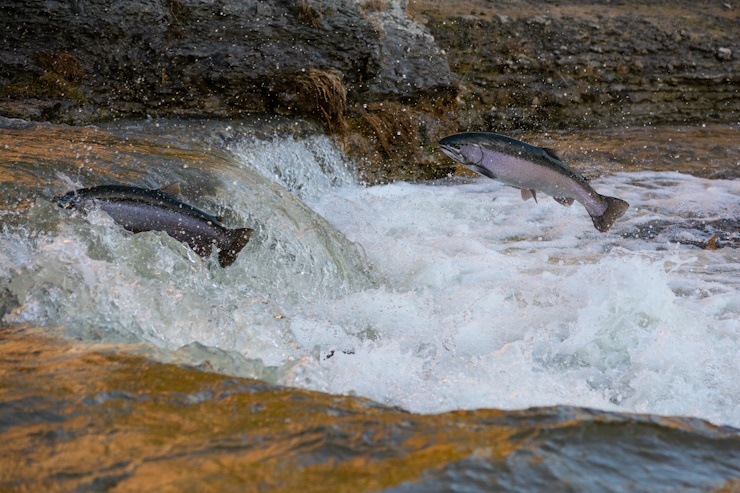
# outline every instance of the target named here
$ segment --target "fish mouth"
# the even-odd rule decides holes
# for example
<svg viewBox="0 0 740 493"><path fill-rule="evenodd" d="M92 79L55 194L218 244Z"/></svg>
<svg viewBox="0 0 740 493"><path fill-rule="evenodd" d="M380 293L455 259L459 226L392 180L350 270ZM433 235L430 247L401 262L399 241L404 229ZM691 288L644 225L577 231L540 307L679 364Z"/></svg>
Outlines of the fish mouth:
<svg viewBox="0 0 740 493"><path fill-rule="evenodd" d="M440 147L443 152L449 157L455 161L464 164L465 160L460 151L456 148L452 146L445 144L440 143Z"/></svg>

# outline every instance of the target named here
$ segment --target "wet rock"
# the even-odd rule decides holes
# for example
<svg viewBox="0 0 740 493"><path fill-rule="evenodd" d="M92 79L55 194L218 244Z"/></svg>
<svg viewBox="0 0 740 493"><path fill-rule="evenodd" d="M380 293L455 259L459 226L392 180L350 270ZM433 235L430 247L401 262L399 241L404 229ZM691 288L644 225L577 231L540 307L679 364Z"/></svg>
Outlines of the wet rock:
<svg viewBox="0 0 740 493"><path fill-rule="evenodd" d="M717 53L717 57L721 60L731 60L732 58L732 52L729 48L723 47L719 47Z"/></svg>
<svg viewBox="0 0 740 493"><path fill-rule="evenodd" d="M588 128L623 125L691 124L710 122L735 123L740 117L740 100L736 96L740 88L740 60L735 55L740 49L736 20L727 16L722 6L700 7L686 0L628 12L608 3L584 9L581 0L567 0L554 4L532 0L513 0L505 5L492 6L487 17L474 20L452 16L454 8L447 5L445 17L427 14L427 24L438 45L447 52L452 70L465 80L465 91L461 93L457 116L460 127L471 130L506 131L521 129ZM680 8L687 16L680 21L672 14ZM498 108L499 115L492 115L490 107ZM545 4L548 10L547 18L542 14ZM507 22L501 22L497 16L506 16ZM537 97L540 105L530 104Z"/></svg>
<svg viewBox="0 0 740 493"><path fill-rule="evenodd" d="M361 99L376 100L390 99L399 100L413 100L422 97L433 97L440 93L450 93L455 84L445 55L437 46L434 39L426 28L406 18L407 1L392 0L384 11L367 12L367 16L379 27L379 53L380 65L379 74L364 85L360 93Z"/></svg>
<svg viewBox="0 0 740 493"><path fill-rule="evenodd" d="M351 99L359 101L392 98L416 98L428 93L454 92L454 84L444 55L436 48L432 37L419 25L403 17L404 5L396 0L389 11L370 15L356 3L333 0L246 0L238 2L194 0L145 0L138 2L103 0L32 2L8 0L0 8L0 114L67 121L82 107L94 107L87 115L145 114L152 115L231 115L247 112L294 112L286 93L295 92L299 79L311 69L340 75ZM43 109L23 112L17 101L51 101L52 114Z"/></svg>

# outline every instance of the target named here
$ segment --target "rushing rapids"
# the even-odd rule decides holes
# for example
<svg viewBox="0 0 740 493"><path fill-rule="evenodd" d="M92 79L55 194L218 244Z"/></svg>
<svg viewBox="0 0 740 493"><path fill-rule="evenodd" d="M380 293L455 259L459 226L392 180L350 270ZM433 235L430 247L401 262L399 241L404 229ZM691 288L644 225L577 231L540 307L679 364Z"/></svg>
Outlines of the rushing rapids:
<svg viewBox="0 0 740 493"><path fill-rule="evenodd" d="M0 475L0 486L28 478L18 465L26 458L46 463L52 474L79 469L54 469L46 459L55 453L43 447L34 456L35 432L50 433L76 451L83 445L71 438L84 425L68 419L90 413L93 430L113 418L116 429L133 431L137 415L177 422L196 431L196 414L204 410L222 427L196 476L222 460L220 448L236 446L234 470L249 462L256 443L239 439L251 413L265 410L248 435L276 441L287 461L308 472L313 455L283 449L309 429L318 437L332 426L317 415L336 413L337 436L312 451L343 462L354 454L377 460L355 437L383 443L372 420L380 420L404 436L393 456L415 466L383 485L369 480L378 470L362 470L365 488L424 489L421 480L482 488L496 477L512 490L532 489L549 481L572 481L583 454L605 462L614 473L609 488L628 487L645 460L641 447L658 447L651 464L676 487L697 484L717 488L739 476L736 427L740 427L740 284L739 233L740 182L732 179L707 179L665 169L619 170L594 178L600 190L626 199L632 207L606 235L593 230L586 212L549 201L532 208L510 190L490 180L456 177L438 182L361 186L352 166L328 138L294 130L292 121L265 130L256 122L223 123L148 121L97 128L74 128L6 122L0 133L1 164L0 309L4 333L4 389L2 432L16 440L10 455L16 467ZM102 211L70 216L53 204L52 197L78 187L116 183L152 188L178 181L194 204L256 231L232 266L222 270L214 256L203 260L185 245L157 231L131 235ZM118 449L108 474L80 471L81 483L58 482L38 474L39 485L140 484L159 453L153 446L140 462ZM166 362L332 394L357 395L406 410L184 369ZM178 469L195 460L205 434L182 438L186 453L167 462ZM175 440L177 435L136 427L137 440ZM292 484L278 466L260 476L265 485ZM459 412L484 408L517 409L533 406L560 406L547 410L505 413L494 411ZM698 457L721 456L706 476L698 475ZM91 349L76 349L49 336L100 344ZM616 457L599 447L604 443L638 452ZM432 451L436 442L460 454L417 456ZM687 420L617 414L623 412L693 417ZM239 424L231 424L223 402L236 405ZM97 384L65 376L76 367ZM581 486L597 488L597 465ZM436 430L469 430L442 440ZM625 441L624 428L643 437L634 443ZM405 411L428 413L454 411L452 415L412 416ZM284 423L303 420L308 428L286 429ZM548 467L524 464L544 456ZM608 162L584 163L603 172ZM102 431L89 437L104 448ZM347 455L331 453L333 444L348 451ZM568 406L596 408L605 412L580 411ZM422 436L422 445L412 445L410 436ZM158 402L170 407L158 418ZM250 474L232 476L235 485ZM712 141L696 145L736 145Z"/></svg>

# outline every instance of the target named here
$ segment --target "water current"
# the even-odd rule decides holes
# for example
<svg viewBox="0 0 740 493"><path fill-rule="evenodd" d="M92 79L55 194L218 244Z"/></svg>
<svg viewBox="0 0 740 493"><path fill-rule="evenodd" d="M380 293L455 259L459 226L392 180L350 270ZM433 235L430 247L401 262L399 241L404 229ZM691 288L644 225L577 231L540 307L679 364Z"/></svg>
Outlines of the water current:
<svg viewBox="0 0 740 493"><path fill-rule="evenodd" d="M740 427L740 142L740 129L718 126L708 129L644 129L639 135L663 149L653 167L646 144L636 167L634 155L616 162L605 158L605 149L619 147L619 133L605 140L589 134L539 135L534 139L569 143L573 166L585 171L597 192L627 200L630 210L605 234L597 232L582 206L563 207L545 195L523 203L518 191L484 178L454 175L436 182L363 185L361 175L330 139L295 121L202 122L149 120L75 129L5 120L0 143L0 224L0 311L4 327L29 327L67 339L114 345L155 360L189 365L231 376L258 378L271 384L366 398L418 414L490 408L512 410L540 406L576 406L608 411L700 418L721 426ZM54 205L53 196L78 187L117 183L155 188L179 181L186 202L222 217L228 227L254 227L255 233L232 267L221 269L215 258L204 259L163 233L130 234L99 210L86 215L65 211ZM694 149L691 167L679 158L688 146L681 132L703 136L698 145L715 151L709 163ZM473 474L481 465L472 460L461 474ZM623 132L624 146L634 145L630 131Z"/></svg>

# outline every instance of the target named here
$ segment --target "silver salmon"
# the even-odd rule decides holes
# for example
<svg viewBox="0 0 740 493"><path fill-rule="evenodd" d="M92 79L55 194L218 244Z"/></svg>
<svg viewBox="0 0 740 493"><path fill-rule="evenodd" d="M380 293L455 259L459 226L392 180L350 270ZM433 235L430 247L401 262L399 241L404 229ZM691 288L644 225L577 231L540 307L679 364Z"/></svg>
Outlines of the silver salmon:
<svg viewBox="0 0 740 493"><path fill-rule="evenodd" d="M607 232L613 224L628 209L629 204L623 200L598 194L581 175L561 161L556 152L550 149L537 147L507 136L492 133L466 132L442 138L439 143L442 150L446 155L469 169L510 186L520 189L523 200L533 198L537 201L536 192L539 191L551 196L560 204L570 206L574 200L582 204L590 215L597 230L601 232Z"/></svg>
<svg viewBox="0 0 740 493"><path fill-rule="evenodd" d="M231 265L236 259L238 254L248 242L253 231L249 228L229 229L223 226L217 218L179 200L179 185L175 184L165 188L156 190L120 185L106 185L75 190L54 198L61 207L85 211L92 207L98 207L111 216L114 221L129 231L136 233L148 231L161 231L191 247L199 256L207 258L216 246L219 264L223 267Z"/></svg>

